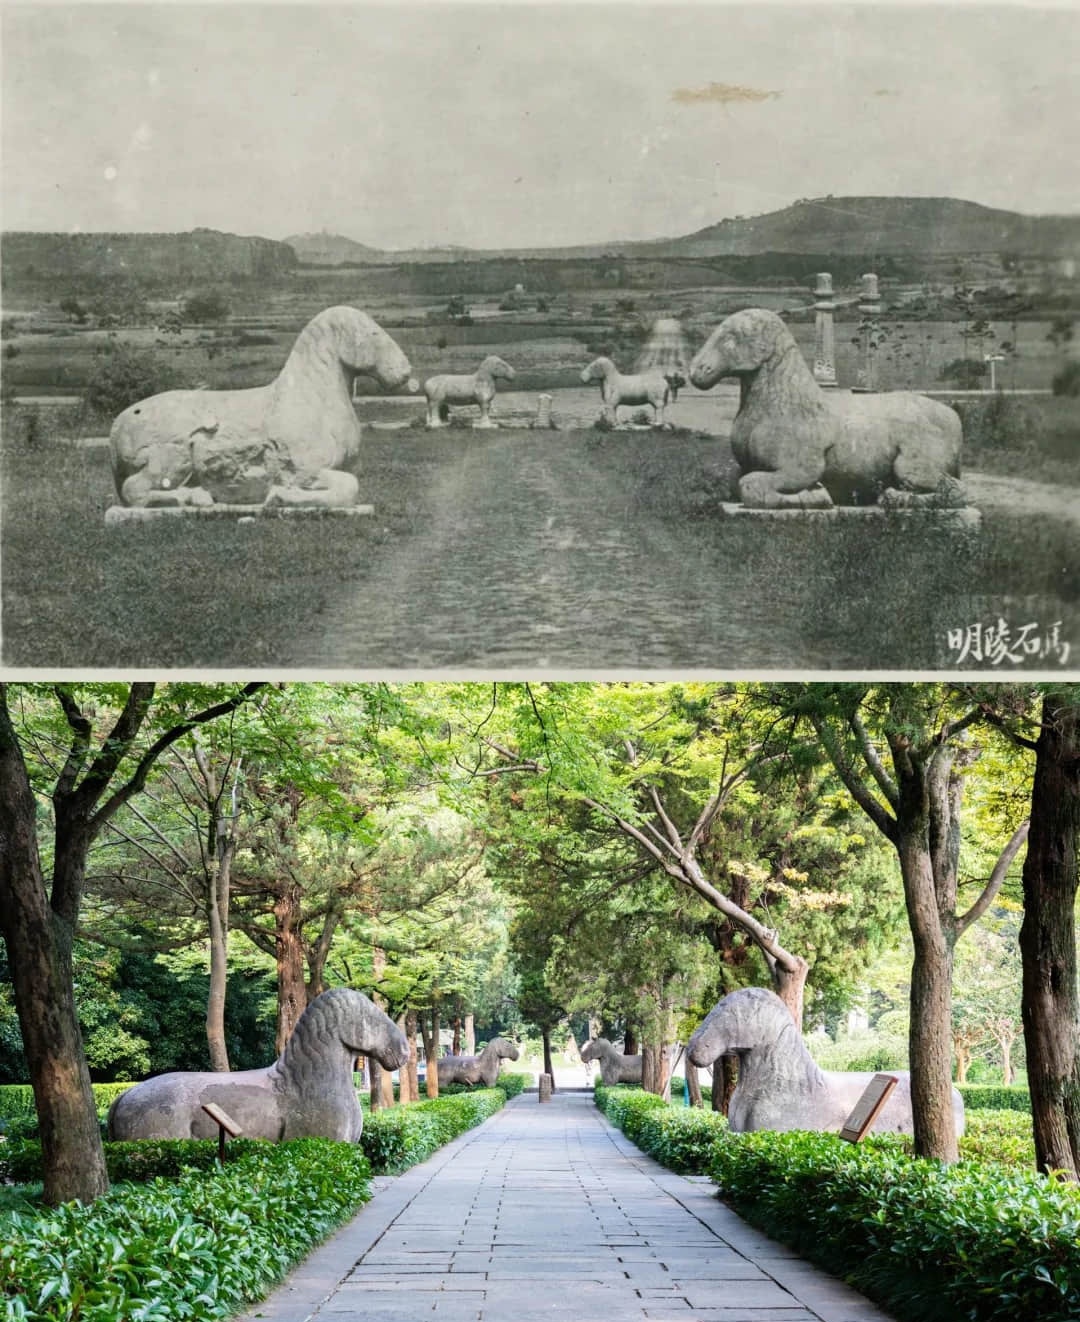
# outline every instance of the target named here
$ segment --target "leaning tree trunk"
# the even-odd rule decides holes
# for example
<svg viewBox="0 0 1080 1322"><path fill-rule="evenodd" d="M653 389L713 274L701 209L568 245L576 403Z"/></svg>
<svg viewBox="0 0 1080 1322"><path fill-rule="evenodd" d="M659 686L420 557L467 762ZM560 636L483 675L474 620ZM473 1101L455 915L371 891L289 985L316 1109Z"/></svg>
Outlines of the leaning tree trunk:
<svg viewBox="0 0 1080 1322"><path fill-rule="evenodd" d="M713 1064L713 1078L711 1094L711 1109L715 1112L728 1116L731 1099L738 1081L738 1059L732 1055L723 1055Z"/></svg>
<svg viewBox="0 0 1080 1322"><path fill-rule="evenodd" d="M628 1055L634 1055L639 1054L639 1049L637 1037L633 1026L628 1024L625 1029L623 1054Z"/></svg>
<svg viewBox="0 0 1080 1322"><path fill-rule="evenodd" d="M7 951L24 1050L32 1084L41 1137L45 1203L51 1206L75 1198L87 1204L107 1191L109 1185L95 1103L73 995L72 930L48 906L35 843L30 857L26 837L13 840L8 813L0 808L0 828L5 836L7 863L0 864L0 922ZM34 808L31 801L27 833L33 831Z"/></svg>
<svg viewBox="0 0 1080 1322"><path fill-rule="evenodd" d="M1063 1170L1075 1180L1080 1174L1080 1015L1077 987L1075 907L1078 882L1077 851L1080 846L1080 706L1063 704L1048 694L1043 703L1041 731L1037 741L1030 830L1023 869L1024 915L1020 933L1022 968L1022 1013L1037 1165L1040 1170Z"/></svg>

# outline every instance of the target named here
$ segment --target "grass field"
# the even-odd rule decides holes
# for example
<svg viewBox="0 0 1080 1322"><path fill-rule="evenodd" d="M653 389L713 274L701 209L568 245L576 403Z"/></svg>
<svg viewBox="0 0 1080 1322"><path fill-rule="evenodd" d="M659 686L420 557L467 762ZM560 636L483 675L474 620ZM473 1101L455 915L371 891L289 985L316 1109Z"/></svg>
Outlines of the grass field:
<svg viewBox="0 0 1080 1322"><path fill-rule="evenodd" d="M319 664L402 666L426 629L431 664L483 664L484 656L508 656L510 616L561 618L551 664L664 665L909 669L946 666L945 633L988 611L1053 622L1080 648L1080 551L1074 523L997 511L974 539L928 525L884 521L871 529L791 525L764 529L719 517L735 471L725 441L691 432L386 431L366 430L362 493L376 505L376 516L349 520L171 521L106 529L102 515L114 498L106 451L43 438L31 449L16 436L3 450L3 661L10 666L282 667L308 664L320 639ZM466 465L485 475L498 454L506 467L487 493L465 485L461 518L447 502ZM443 623L471 641L472 651L439 650ZM573 517L565 547L543 531L548 508L563 527ZM334 652L334 642L343 626L354 632L355 651ZM400 576L411 546L417 549L414 577ZM429 541L441 519L446 537Z"/></svg>

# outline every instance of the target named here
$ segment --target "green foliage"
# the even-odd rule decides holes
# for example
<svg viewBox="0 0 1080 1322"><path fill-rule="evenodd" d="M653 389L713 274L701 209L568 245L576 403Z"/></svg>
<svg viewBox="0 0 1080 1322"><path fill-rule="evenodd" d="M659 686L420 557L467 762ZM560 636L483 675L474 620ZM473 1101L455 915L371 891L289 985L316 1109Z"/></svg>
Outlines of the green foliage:
<svg viewBox="0 0 1080 1322"><path fill-rule="evenodd" d="M221 321L227 317L230 309L228 299L221 291L209 290L190 295L183 301L183 318L189 322L204 323Z"/></svg>
<svg viewBox="0 0 1080 1322"><path fill-rule="evenodd" d="M498 1077L496 1087L503 1092L508 1100L520 1095L532 1082L532 1076L527 1074L504 1071Z"/></svg>
<svg viewBox="0 0 1080 1322"><path fill-rule="evenodd" d="M666 1104L660 1097L636 1089L621 1087L609 1088L599 1083L595 1090L597 1104L614 1124L624 1131L631 1140L666 1167L682 1174L701 1174L707 1171L713 1147L728 1128L726 1117L708 1110Z"/></svg>
<svg viewBox="0 0 1080 1322"><path fill-rule="evenodd" d="M499 1087L449 1095L367 1114L360 1142L376 1173L398 1173L424 1160L440 1147L491 1116L505 1104L506 1094Z"/></svg>
<svg viewBox="0 0 1080 1322"><path fill-rule="evenodd" d="M728 1137L714 1149L711 1173L737 1211L822 1266L844 1276L902 1318L931 1322L952 1322L960 1316L980 1322L1008 1322L1018 1317L1038 1317L1041 1322L1067 1322L1080 1310L1080 1190L1042 1176L965 1163L952 1166L905 1156L893 1138L864 1140L859 1146L845 1144L834 1135L761 1132Z"/></svg>
<svg viewBox="0 0 1080 1322"><path fill-rule="evenodd" d="M1051 383L1053 394L1057 396L1074 397L1080 396L1080 360L1070 360L1053 375Z"/></svg>
<svg viewBox="0 0 1080 1322"><path fill-rule="evenodd" d="M961 1160L1006 1166L1021 1170L1032 1171L1035 1167L1035 1153L1031 1116L1021 1111L1008 1109L988 1109L984 1111L967 1110L965 1116L965 1131L959 1141Z"/></svg>
<svg viewBox="0 0 1080 1322"><path fill-rule="evenodd" d="M150 349L141 349L125 344L116 344L103 357L88 379L84 396L87 407L106 418L113 418L134 403L158 393L182 386L184 382L172 366L164 362Z"/></svg>
<svg viewBox="0 0 1080 1322"><path fill-rule="evenodd" d="M966 1084L957 1086L966 1107L979 1110L1008 1110L1031 1113L1031 1105L1030 1096L1026 1088L1013 1086L1009 1087L993 1085Z"/></svg>
<svg viewBox="0 0 1080 1322"><path fill-rule="evenodd" d="M981 361L965 358L956 358L944 364L939 372L939 379L961 389L978 389L983 385L986 374L986 367Z"/></svg>
<svg viewBox="0 0 1080 1322"><path fill-rule="evenodd" d="M120 1184L90 1206L73 1203L36 1215L8 1213L0 1230L0 1289L8 1299L8 1318L107 1322L136 1317L152 1322L225 1318L255 1300L370 1196L369 1163L357 1146L309 1138L277 1145L254 1142L222 1169L185 1169L172 1183L157 1178L144 1185Z"/></svg>
<svg viewBox="0 0 1080 1322"><path fill-rule="evenodd" d="M974 461L980 452L988 450L1019 449L1036 449L1041 441L1043 429L1042 417L1039 408L1025 399L1007 395L999 391L984 398L954 401L952 406L959 415L963 426L964 449L970 463Z"/></svg>

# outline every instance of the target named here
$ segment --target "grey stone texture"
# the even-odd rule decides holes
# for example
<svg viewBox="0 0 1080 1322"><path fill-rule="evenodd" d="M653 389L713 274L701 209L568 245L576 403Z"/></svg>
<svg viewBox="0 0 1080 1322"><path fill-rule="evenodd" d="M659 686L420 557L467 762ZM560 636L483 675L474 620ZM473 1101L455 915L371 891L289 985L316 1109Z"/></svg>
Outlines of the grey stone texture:
<svg viewBox="0 0 1080 1322"><path fill-rule="evenodd" d="M785 1004L770 989L754 987L737 990L721 999L690 1038L687 1049L688 1060L701 1069L725 1054L738 1056L739 1078L729 1106L729 1123L736 1132L756 1130L796 1130L839 1131L875 1072L824 1072L813 1059ZM909 1072L896 1070L897 1084L872 1127L872 1132L913 1133ZM952 1097L958 1135L964 1131L964 1103L954 1087Z"/></svg>
<svg viewBox="0 0 1080 1322"><path fill-rule="evenodd" d="M423 387L427 402L427 427L438 428L449 423L449 405L477 405L480 409L480 418L474 425L481 428L496 426L491 417L492 405L497 392L496 380L512 381L516 375L514 369L497 355L489 355L484 359L475 373L470 375L439 374L428 378Z"/></svg>
<svg viewBox="0 0 1080 1322"><path fill-rule="evenodd" d="M710 1183L673 1175L644 1155L602 1117L590 1093L558 1091L550 1106L539 1107L533 1095L520 1095L497 1115L396 1180L381 1180L375 1197L353 1220L295 1270L279 1289L235 1322L345 1322L418 1322L541 1322L820 1322L889 1322L889 1318L860 1295L748 1226L718 1200Z"/></svg>
<svg viewBox="0 0 1080 1322"><path fill-rule="evenodd" d="M385 1068L393 1070L408 1060L408 1042L398 1026L364 994L349 988L333 988L321 994L305 1009L279 1058L267 1068L233 1072L175 1072L156 1076L121 1094L112 1104L107 1121L110 1140L205 1138L217 1137L218 1126L202 1108L212 1102L238 1123L244 1137L278 1140L303 1137L324 1137L342 1141L359 1141L364 1121L353 1083L353 1064L358 1055L373 1055Z"/></svg>
<svg viewBox="0 0 1080 1322"><path fill-rule="evenodd" d="M603 1084L610 1086L622 1083L642 1084L642 1054L624 1055L607 1039L603 1037L589 1040L580 1050L580 1055L583 1062L595 1061L599 1063Z"/></svg>
<svg viewBox="0 0 1080 1322"><path fill-rule="evenodd" d="M897 391L869 395L822 389L782 319L770 310L750 308L732 314L717 327L690 364L690 379L698 389L708 389L727 376L740 381L740 404L731 433L731 448L742 471L738 489L744 505L763 508L805 507L809 493L812 506L885 503L891 505L963 506L968 496L959 481L962 428L956 411L919 393Z"/></svg>
<svg viewBox="0 0 1080 1322"><path fill-rule="evenodd" d="M371 375L388 391L411 381L409 361L394 340L360 309L340 305L320 312L301 332L279 376L267 386L235 390L174 390L151 396L125 409L112 424L110 443L114 480L122 505L138 507L260 503L265 500L319 507L344 507L356 504L359 487L354 472L360 451L361 429L352 405L351 386L355 374Z"/></svg>
<svg viewBox="0 0 1080 1322"><path fill-rule="evenodd" d="M437 1062L439 1086L451 1083L481 1084L486 1087L494 1086L498 1077L501 1061L505 1059L516 1061L519 1057L518 1048L508 1039L498 1036L488 1043L479 1054L441 1057Z"/></svg>

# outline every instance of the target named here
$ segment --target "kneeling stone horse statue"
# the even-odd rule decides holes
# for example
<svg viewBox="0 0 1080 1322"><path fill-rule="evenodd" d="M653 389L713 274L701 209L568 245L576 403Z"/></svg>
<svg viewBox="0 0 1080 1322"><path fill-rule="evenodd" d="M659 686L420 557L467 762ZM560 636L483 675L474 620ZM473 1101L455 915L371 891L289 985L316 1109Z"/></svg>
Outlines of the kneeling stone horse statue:
<svg viewBox="0 0 1080 1322"><path fill-rule="evenodd" d="M728 1118L732 1131L773 1130L839 1131L873 1076L872 1072L825 1072L815 1063L785 1004L769 989L754 987L731 992L716 1005L688 1041L689 1063L703 1068L725 1054L739 1057L739 1078L730 1102ZM900 1079L872 1127L873 1132L913 1133L909 1072L889 1070ZM955 1087L951 1095L958 1136L964 1129L964 1103Z"/></svg>
<svg viewBox="0 0 1080 1322"><path fill-rule="evenodd" d="M589 1040L581 1049L579 1054L583 1062L599 1061L602 1082L608 1086L624 1083L641 1085L642 1079L642 1054L624 1055L606 1038L598 1038Z"/></svg>
<svg viewBox="0 0 1080 1322"><path fill-rule="evenodd" d="M516 1060L520 1057L517 1047L505 1037L494 1037L478 1055L447 1056L437 1062L439 1086L451 1083L482 1084L486 1087L493 1087L497 1080L502 1059Z"/></svg>
<svg viewBox="0 0 1080 1322"><path fill-rule="evenodd" d="M356 1055L370 1055L390 1071L408 1060L408 1041L395 1023L363 994L345 987L323 992L303 1012L280 1057L267 1068L233 1072L176 1072L157 1076L122 1093L111 1106L106 1125L111 1140L205 1138L217 1136L217 1124L201 1109L205 1103L215 1103L240 1125L244 1137L283 1140L301 1137L322 1137L354 1143L362 1136L363 1116L353 1083L353 1065Z"/></svg>

